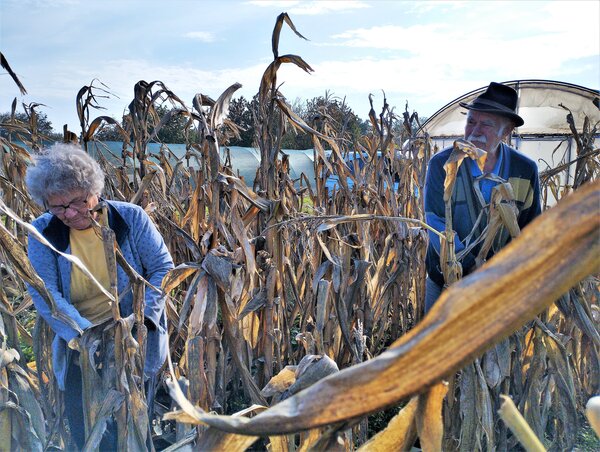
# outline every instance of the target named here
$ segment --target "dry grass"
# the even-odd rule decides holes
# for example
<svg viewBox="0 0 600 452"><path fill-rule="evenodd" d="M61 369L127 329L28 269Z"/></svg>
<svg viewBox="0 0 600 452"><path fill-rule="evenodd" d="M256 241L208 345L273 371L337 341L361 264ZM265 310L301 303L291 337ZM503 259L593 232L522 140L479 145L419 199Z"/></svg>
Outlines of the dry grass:
<svg viewBox="0 0 600 452"><path fill-rule="evenodd" d="M508 253L492 270L504 297L482 299L486 285L465 279L462 292L452 291L422 324L426 244L422 200L425 171L431 152L428 137L414 136L411 125L416 118L406 113L397 118L385 102L380 114L370 110L371 130L356 143L324 110L320 124L307 124L290 109L277 85L277 68L289 62L308 72L311 67L297 55L279 55L278 39L285 23L297 32L287 14L279 16L273 34L273 60L262 77L255 120L261 160L254 189L249 188L219 161L218 149L237 129L226 117L228 102L239 85L234 84L215 100L198 93L190 109L161 82L138 82L121 133L133 146L132 154L124 148L120 166L110 164L96 134L111 118L89 118L102 87L87 85L76 96L83 144L106 169L106 197L139 203L148 211L163 234L177 266L165 280L172 369L164 368L163 381L178 380L170 389L183 411L173 412L153 429L156 446L195 444L201 447L245 449L257 441L273 450L344 448L384 449L390 436L409 446L418 434L422 447L469 450L513 449L517 443L497 414L502 394L509 394L539 439L551 449L572 449L577 435L578 420L589 397L598 391L599 373L598 296L597 257L581 258L598 249L593 237L594 218L570 218L561 232L558 218L547 216L527 243L545 247L554 240L558 255L543 254L529 247L530 262L546 262L545 273L511 271L525 251ZM63 425L60 396L53 378L49 349L52 333L41 321L32 336L20 321L32 305L22 282L36 280L26 257L26 232L24 225L40 213L24 189L23 178L31 153L39 151L41 140L35 128L35 106L29 106L32 122L5 124L27 147L2 139L0 181L2 193L2 284L0 295L0 439L31 450L69 442ZM146 432L145 397L139 386L143 349L129 354L126 345L143 343L142 306L144 281L136 280L139 304L132 318L124 319L115 311L112 329L87 332L79 342L84 359L92 341L100 339L116 356L115 374L99 379L93 370L85 374L88 431L92 449L111 411L119 421L119 441L143 447ZM553 190L560 197L582 186L581 196L569 207L589 215L598 201L598 150L593 148L594 124L575 134L579 150L573 187L558 186L560 166L541 175L543 190ZM187 143L188 154L176 162L168 151L150 155L147 147L162 125L155 108L164 103L177 107L172 113L188 118L188 128L200 131L198 141ZM313 136L316 184L291 180L288 161L280 152L281 137L289 126ZM450 381L409 403L383 433L368 443L368 414L400 403L443 379ZM343 157L357 149L370 155L370 163L350 174ZM23 342L35 346L37 371L30 370L21 349ZM340 176L341 189L328 194L324 182L332 172ZM543 278L544 295L526 290L533 278ZM180 408L162 397L158 414ZM251 422L240 416L218 418L210 413L258 416ZM132 324L138 323L138 337L131 337ZM198 162L196 169L185 164L192 158ZM346 177L354 179L353 189L346 185ZM73 140L74 134L65 131L65 140ZM104 229L111 254L110 232ZM577 250L579 258L566 259Z"/></svg>

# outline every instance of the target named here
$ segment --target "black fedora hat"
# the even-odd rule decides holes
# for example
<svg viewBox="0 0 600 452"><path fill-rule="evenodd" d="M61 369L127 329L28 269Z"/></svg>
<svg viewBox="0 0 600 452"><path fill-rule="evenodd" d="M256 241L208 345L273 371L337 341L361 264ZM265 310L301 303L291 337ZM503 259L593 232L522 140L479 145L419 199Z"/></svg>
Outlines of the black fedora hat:
<svg viewBox="0 0 600 452"><path fill-rule="evenodd" d="M485 92L468 104L463 102L459 105L467 109L489 113L507 117L513 121L516 127L522 126L525 122L516 112L518 97L517 92L509 86L494 82L491 82Z"/></svg>

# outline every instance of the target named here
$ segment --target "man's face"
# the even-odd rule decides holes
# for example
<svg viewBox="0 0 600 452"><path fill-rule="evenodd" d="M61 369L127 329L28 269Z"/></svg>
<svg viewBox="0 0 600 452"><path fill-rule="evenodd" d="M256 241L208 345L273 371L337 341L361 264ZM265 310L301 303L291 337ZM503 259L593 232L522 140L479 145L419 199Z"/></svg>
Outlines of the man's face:
<svg viewBox="0 0 600 452"><path fill-rule="evenodd" d="M510 133L512 129L510 120L498 115L477 111L469 110L467 117L467 122L465 128L464 138L468 141L472 142L475 146L488 152L495 152L502 139Z"/></svg>

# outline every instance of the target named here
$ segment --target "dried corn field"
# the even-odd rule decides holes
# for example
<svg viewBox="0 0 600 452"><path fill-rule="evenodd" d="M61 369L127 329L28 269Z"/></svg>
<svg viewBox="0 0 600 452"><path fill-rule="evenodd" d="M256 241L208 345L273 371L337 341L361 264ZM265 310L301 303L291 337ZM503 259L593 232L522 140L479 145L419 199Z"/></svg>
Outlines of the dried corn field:
<svg viewBox="0 0 600 452"><path fill-rule="evenodd" d="M599 258L599 150L593 146L597 123L572 130L578 144L574 185L561 186L560 172L568 166L566 162L541 174L542 188L565 200L551 208L482 269L449 288L424 320L423 313L427 227L423 221L422 196L427 164L433 151L427 138L414 133L417 115L396 115L387 104L370 110L371 130L357 141L324 108L319 123L309 124L295 114L278 88L277 70L285 62L309 73L312 69L299 55L279 55L278 37L286 25L301 37L288 16L280 15L273 32L273 59L261 79L254 119L261 159L254 186L249 188L219 156L219 148L240 131L227 117L228 103L240 85L234 84L214 100L205 93L196 95L190 108L161 82L138 82L120 133L132 147L114 160L96 137L103 126L116 122L107 116L93 117L102 89L90 84L76 94L81 133L65 132L65 141L76 141L97 158L106 172L105 197L142 204L162 232L177 267L163 280L169 322L170 358L161 374L155 419L147 418L142 384L144 281L130 271L138 305L131 319L114 312L114 323L84 332L79 342L84 364L94 358L94 345L101 340L116 363L101 380L91 366L83 365L88 449L95 450L110 415L117 419L120 450L144 450L150 435L154 448L169 450L405 450L418 441L423 450L512 450L527 442L507 427L516 415L497 412L508 394L543 447L557 451L574 448L587 399L600 391L598 279ZM41 213L26 191L23 180L31 154L40 151L42 139L36 128L36 105L23 106L31 121L4 123L16 141L2 138L0 252L2 274L0 322L0 449L69 449L69 435L63 422L61 397L53 378L49 353L52 332L41 320L33 324L32 304L23 282L44 288L25 255L29 222ZM312 136L315 182L291 179L288 158L281 151L281 136L290 129ZM184 158L177 160L165 145L158 154L148 153L148 145L173 115L185 117L190 137ZM370 155L370 163L352 172L343 161L357 149ZM100 226L115 265L127 266L115 251L107 228ZM330 174L338 174L341 187L330 193L324 184ZM160 121L156 110L161 104L175 108ZM495 211L495 219L510 228L511 217ZM460 271L450 265L445 276L460 279ZM25 348L35 350L35 363L27 362ZM132 324L140 326L132 337Z"/></svg>

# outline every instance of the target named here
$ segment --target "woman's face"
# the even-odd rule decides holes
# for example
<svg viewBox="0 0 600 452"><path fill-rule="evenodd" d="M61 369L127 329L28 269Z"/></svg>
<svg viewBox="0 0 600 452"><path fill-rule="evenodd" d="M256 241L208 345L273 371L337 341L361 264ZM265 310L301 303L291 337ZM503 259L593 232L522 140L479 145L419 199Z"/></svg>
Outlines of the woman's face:
<svg viewBox="0 0 600 452"><path fill-rule="evenodd" d="M79 230L88 229L91 225L92 214L95 218L95 214L89 211L96 206L99 200L97 195L93 195L81 190L76 190L69 193L58 195L48 195L46 202L46 206L50 212L59 218L66 226Z"/></svg>

